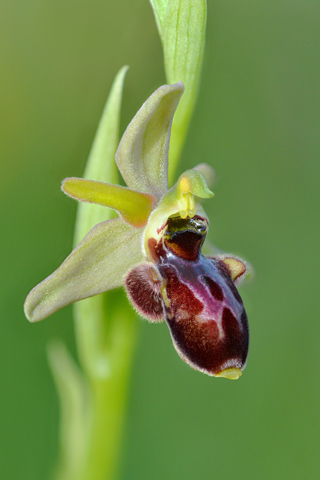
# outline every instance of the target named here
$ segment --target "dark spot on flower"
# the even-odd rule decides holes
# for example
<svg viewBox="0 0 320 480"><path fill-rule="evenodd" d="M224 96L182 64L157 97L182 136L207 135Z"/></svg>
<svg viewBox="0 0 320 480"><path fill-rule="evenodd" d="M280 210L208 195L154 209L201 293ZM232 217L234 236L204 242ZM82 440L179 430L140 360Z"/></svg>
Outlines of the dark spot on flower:
<svg viewBox="0 0 320 480"><path fill-rule="evenodd" d="M168 219L167 227L165 231L164 242L167 248L169 248L173 254L186 260L193 261L197 260L200 254L200 250L206 235L208 224L207 220L198 216L191 218L188 217L184 219L177 217Z"/></svg>
<svg viewBox="0 0 320 480"><path fill-rule="evenodd" d="M224 308L222 320L222 327L226 337L228 345L228 349L230 352L231 356L237 357L241 358L242 363L244 364L246 360L248 349L248 342L249 338L248 331L248 325L246 313L244 309L242 310L240 318L237 320L229 308Z"/></svg>
<svg viewBox="0 0 320 480"><path fill-rule="evenodd" d="M218 259L213 258L210 260L212 260L218 269L225 280L236 300L242 305L243 303L240 295L230 275L229 269L228 268L223 262Z"/></svg>
<svg viewBox="0 0 320 480"><path fill-rule="evenodd" d="M170 239L166 239L165 243L172 252L176 255L186 260L193 261L197 260L199 256L200 252L200 248L203 242L203 235L194 232L188 231L178 232L174 233Z"/></svg>
<svg viewBox="0 0 320 480"><path fill-rule="evenodd" d="M238 355L238 348L241 335L241 330L239 326L239 323L229 308L224 308L222 318L222 328L226 338L227 342L229 345L230 355Z"/></svg>
<svg viewBox="0 0 320 480"><path fill-rule="evenodd" d="M205 275L201 277L202 278L204 282L208 287L212 295L215 299L219 301L223 301L224 297L222 289L213 279Z"/></svg>
<svg viewBox="0 0 320 480"><path fill-rule="evenodd" d="M161 267L159 271L163 272L166 279L166 294L170 302L170 307L168 310L168 314L175 317L178 321L180 317L185 317L186 313L193 315L199 314L203 309L203 304L195 295L191 289L187 285L180 281L174 269L169 266Z"/></svg>

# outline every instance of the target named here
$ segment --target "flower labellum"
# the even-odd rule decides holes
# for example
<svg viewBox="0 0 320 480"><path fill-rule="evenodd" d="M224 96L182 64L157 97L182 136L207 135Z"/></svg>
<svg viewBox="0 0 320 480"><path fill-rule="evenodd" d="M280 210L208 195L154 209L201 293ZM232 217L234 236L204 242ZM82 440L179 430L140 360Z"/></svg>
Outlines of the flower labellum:
<svg viewBox="0 0 320 480"><path fill-rule="evenodd" d="M149 238L149 254L154 263L144 263L133 268L126 276L125 286L130 299L140 314L151 321L159 321L166 319L174 345L180 357L192 367L210 375L225 377L231 379L237 379L245 365L248 351L248 325L246 313L240 296L233 282L240 278L246 271L245 263L234 257L205 257L201 252L201 247L207 234L208 220L196 214L193 218L170 217L164 228L159 241Z"/></svg>
<svg viewBox="0 0 320 480"><path fill-rule="evenodd" d="M99 223L85 237L56 271L33 289L28 295L24 305L26 317L32 322L40 321L70 303L99 294L108 290L124 285L129 299L139 313L152 322L167 321L174 346L182 359L195 369L213 376L237 379L245 367L248 349L248 322L242 301L235 285L246 272L246 266L241 260L230 255L207 257L202 254L201 249L208 231L209 221L198 200L214 196L207 185L214 176L213 169L204 163L183 173L172 188L168 190L168 154L172 120L185 86L180 82L173 85L165 85L157 89L145 102L127 128L120 142L116 155L117 166L128 187L119 186L86 179L68 178L62 183L62 191L76 200L98 204L114 209L120 217Z"/></svg>

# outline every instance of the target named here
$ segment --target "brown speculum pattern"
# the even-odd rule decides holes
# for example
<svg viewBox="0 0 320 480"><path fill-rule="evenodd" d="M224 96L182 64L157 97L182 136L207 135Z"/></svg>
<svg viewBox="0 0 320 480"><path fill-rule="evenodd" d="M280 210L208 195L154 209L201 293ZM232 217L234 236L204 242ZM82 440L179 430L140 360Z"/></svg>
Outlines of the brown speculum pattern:
<svg viewBox="0 0 320 480"><path fill-rule="evenodd" d="M239 278L245 271L244 263L234 257L206 257L200 252L207 232L208 224L206 219L199 216L191 218L169 218L159 242L149 239L149 253L154 263L146 263L136 267L128 273L125 284L129 298L141 315L152 321L166 320L176 349L182 359L194 368L210 375L218 375L223 371L229 369L243 370L247 358L249 338L247 316L240 296L232 278ZM236 262L242 273L234 274L231 266ZM232 259L231 265L227 260Z"/></svg>

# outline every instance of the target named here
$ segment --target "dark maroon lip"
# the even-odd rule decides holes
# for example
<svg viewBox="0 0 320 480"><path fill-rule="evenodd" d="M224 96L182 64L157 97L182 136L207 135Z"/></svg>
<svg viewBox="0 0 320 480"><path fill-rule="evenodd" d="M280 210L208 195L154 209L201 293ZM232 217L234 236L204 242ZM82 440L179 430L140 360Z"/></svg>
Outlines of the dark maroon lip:
<svg viewBox="0 0 320 480"><path fill-rule="evenodd" d="M140 314L154 322L166 320L176 349L181 358L194 368L210 375L219 375L223 370L233 368L241 370L245 367L248 352L249 336L247 317L242 300L232 279L232 272L223 258L202 256L201 248L207 232L208 223L206 219L196 215L193 219L169 218L159 240L149 238L148 245L153 262L139 265L128 273L125 283L128 296ZM233 261L240 262L245 273L245 264L232 256Z"/></svg>

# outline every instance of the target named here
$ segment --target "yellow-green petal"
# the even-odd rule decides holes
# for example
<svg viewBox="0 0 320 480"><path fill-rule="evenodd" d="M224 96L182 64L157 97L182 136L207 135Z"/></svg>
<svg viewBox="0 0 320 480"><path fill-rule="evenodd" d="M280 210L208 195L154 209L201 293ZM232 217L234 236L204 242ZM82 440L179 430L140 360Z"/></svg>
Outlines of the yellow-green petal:
<svg viewBox="0 0 320 480"><path fill-rule="evenodd" d="M145 193L151 193L159 200L168 189L168 154L172 120L179 101L180 97L184 90L184 86L182 82L172 85L164 85L158 88L144 103L127 128L120 142L116 155L116 161L123 178L128 186L133 189Z"/></svg>
<svg viewBox="0 0 320 480"><path fill-rule="evenodd" d="M200 171L203 175L205 179L207 184L209 187L213 185L215 178L215 170L209 165L205 163L200 163L202 164L199 164L195 167L192 169Z"/></svg>
<svg viewBox="0 0 320 480"><path fill-rule="evenodd" d="M134 191L128 188L117 185L79 178L72 177L64 180L62 184L62 190L71 197L80 201L92 203L111 208L117 211L123 220L127 223L136 228L143 228L147 223L148 218L155 205L156 201L152 195Z"/></svg>
<svg viewBox="0 0 320 480"><path fill-rule="evenodd" d="M210 198L214 196L214 193L209 189L207 184L206 179L202 172L196 168L185 171L178 179L176 190L186 194L190 193L200 198Z"/></svg>
<svg viewBox="0 0 320 480"><path fill-rule="evenodd" d="M55 272L38 285L29 293L24 306L26 316L30 322L36 322L42 320L61 308L74 302L93 296L122 285L124 276L127 271L143 259L141 248L141 231L126 224L119 218L100 223L92 229Z"/></svg>

